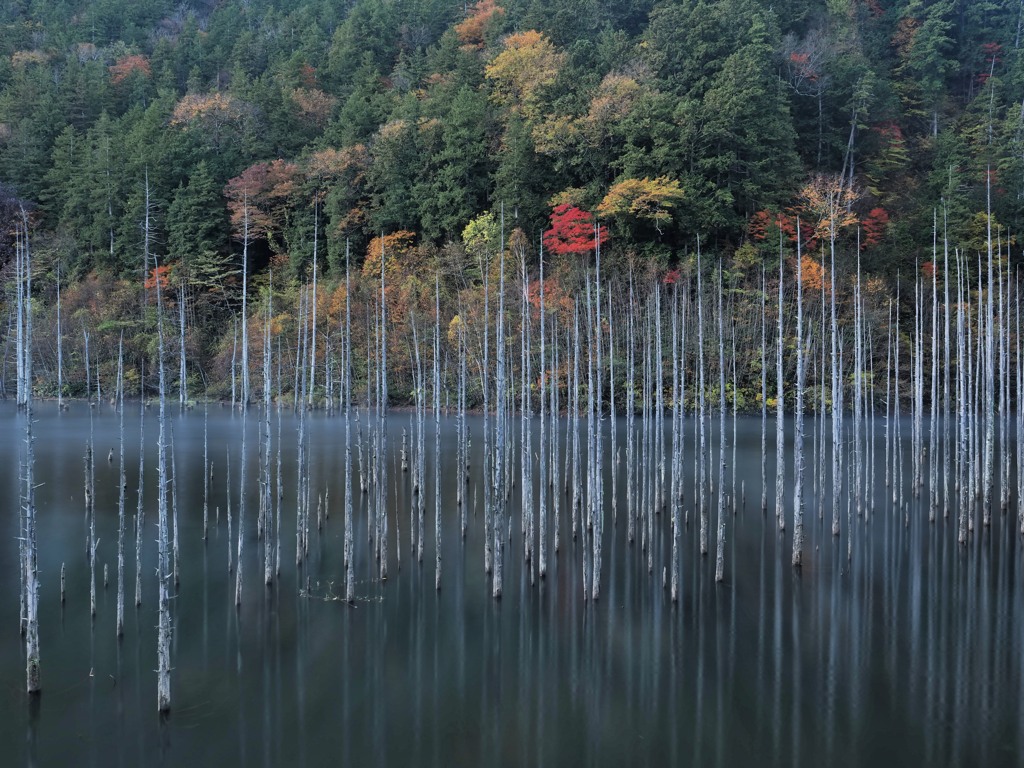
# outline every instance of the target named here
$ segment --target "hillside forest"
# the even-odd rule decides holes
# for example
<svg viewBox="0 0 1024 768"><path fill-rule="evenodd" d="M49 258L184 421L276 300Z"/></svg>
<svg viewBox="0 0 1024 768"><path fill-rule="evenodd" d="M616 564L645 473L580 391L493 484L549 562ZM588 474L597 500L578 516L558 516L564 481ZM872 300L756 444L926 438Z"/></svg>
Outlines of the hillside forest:
<svg viewBox="0 0 1024 768"><path fill-rule="evenodd" d="M255 376L267 332L273 339L276 398L298 386L299 339L312 328L300 356L323 368L311 384L325 400L342 358L368 392L373 309L383 289L387 308L389 397L400 404L414 398L418 335L438 322L444 329L445 376L451 381L463 329L479 337L494 312L497 285L508 283L510 312L539 321L538 276L543 255L547 314L566 329L590 285L621 313L628 295L671 295L723 292L733 327L736 403L751 408L761 395L762 339L799 286L810 318L835 305L840 329L859 306L869 327L915 327L914 291L947 278L953 259L968 291L979 282L980 257L993 255L1009 301L1024 218L1024 3L1005 0L504 0L222 0L9 0L0 7L0 319L4 341L0 386L13 393L18 251L31 249L35 392L43 397L99 395L116 376L118 343L123 341L128 392L154 392L158 287L175 356L184 360L170 378L193 399L237 397L240 360L247 358ZM351 297L354 351L338 357L346 299ZM775 296L781 273L785 298L764 308L762 298ZM888 350L880 343L871 352L883 367Z"/></svg>

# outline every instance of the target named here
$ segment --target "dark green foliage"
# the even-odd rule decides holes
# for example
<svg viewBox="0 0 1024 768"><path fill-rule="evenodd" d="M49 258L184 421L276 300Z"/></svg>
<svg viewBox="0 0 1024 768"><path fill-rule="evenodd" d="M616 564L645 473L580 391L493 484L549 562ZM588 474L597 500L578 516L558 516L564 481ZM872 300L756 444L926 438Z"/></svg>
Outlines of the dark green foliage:
<svg viewBox="0 0 1024 768"><path fill-rule="evenodd" d="M184 279L196 286L212 292L223 292L225 285L232 274L229 267L229 261L222 252L228 231L227 213L218 185L210 174L207 164L201 160L186 184L179 185L167 212L168 257L179 265Z"/></svg>

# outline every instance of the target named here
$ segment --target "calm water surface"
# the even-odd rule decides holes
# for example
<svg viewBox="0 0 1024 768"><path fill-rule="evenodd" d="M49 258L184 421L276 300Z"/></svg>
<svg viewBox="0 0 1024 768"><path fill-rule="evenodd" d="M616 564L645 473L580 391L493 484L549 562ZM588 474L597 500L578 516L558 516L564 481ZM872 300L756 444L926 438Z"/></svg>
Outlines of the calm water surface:
<svg viewBox="0 0 1024 768"><path fill-rule="evenodd" d="M297 418L282 414L285 505L281 580L269 591L262 584L262 554L255 536L258 415L248 420L247 585L241 610L234 607L234 577L228 573L225 463L231 448L232 505L237 516L242 417L218 406L209 410L209 450L213 465L210 540L202 542L203 412L174 413L182 571L174 611L172 714L164 721L156 713L156 409L146 414L143 606L134 608L134 537L128 524L125 637L116 640L117 417L108 407L94 413L79 403L63 414L47 403L36 409L43 694L34 707L24 693L24 646L18 632L18 464L23 422L12 406L0 403L0 732L1 764L14 766L545 765L617 766L710 765L1019 765L1024 754L1024 610L1014 509L958 549L954 517L929 524L923 499L896 513L882 481L883 452L879 441L876 504L869 521L855 517L851 558L846 537L832 538L829 505L821 522L816 490L808 480L807 552L802 573L791 568L791 531L779 535L773 514L760 511L760 421L741 419L735 465L747 499L728 520L725 583L714 584L714 557L700 558L692 503L684 539L683 599L673 606L661 579L669 554L666 519L656 519L653 574L638 549L625 543L625 481L619 481L618 525L607 515L602 600L583 601L580 553L568 534L567 504L562 503L563 543L545 581L532 585L516 523L508 552L504 597L494 602L483 567L481 488L471 480L469 535L461 541L455 502L454 419L442 426L443 588L433 589L433 434L427 434L427 535L423 566L410 557L408 479L389 457L388 491L391 508L390 580L380 584L367 547L365 503L356 503L358 603L343 604L343 420L311 415L312 487L330 513L321 533L312 533L310 561L296 571L294 514ZM96 447L98 612L90 619L82 459L92 429ZM127 508L135 515L139 441L137 404L126 415ZM408 414L389 419L389 451L397 452ZM60 565L67 568L67 605L59 605ZM481 421L470 422L475 447L482 445ZM775 481L773 438L767 476ZM102 586L103 564L109 567L110 587Z"/></svg>

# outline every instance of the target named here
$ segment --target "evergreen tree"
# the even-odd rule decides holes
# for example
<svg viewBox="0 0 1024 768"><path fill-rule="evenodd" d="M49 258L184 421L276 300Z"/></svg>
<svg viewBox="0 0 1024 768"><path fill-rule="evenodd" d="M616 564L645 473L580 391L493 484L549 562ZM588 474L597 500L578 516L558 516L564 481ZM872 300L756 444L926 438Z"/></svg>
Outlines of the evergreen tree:
<svg viewBox="0 0 1024 768"><path fill-rule="evenodd" d="M168 252L171 259L179 262L185 278L192 284L208 291L223 291L226 280L230 274L229 260L222 251L228 235L227 215L219 185L214 180L204 160L199 162L187 183L178 186L167 212Z"/></svg>

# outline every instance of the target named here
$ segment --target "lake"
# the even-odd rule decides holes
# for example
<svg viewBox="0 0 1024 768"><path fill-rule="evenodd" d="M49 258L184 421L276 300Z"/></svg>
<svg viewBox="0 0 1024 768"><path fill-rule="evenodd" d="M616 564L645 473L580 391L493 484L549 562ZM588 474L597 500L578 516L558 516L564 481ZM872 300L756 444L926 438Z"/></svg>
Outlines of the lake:
<svg viewBox="0 0 1024 768"><path fill-rule="evenodd" d="M5 586L0 604L0 741L11 766L543 765L562 766L1017 765L1024 750L1024 608L1015 502L959 547L956 514L928 523L926 492L897 511L883 482L882 428L878 426L874 511L847 531L844 488L842 536L831 536L831 488L817 488L808 469L804 566L791 566L792 526L779 534L774 516L774 421L768 420L769 511L761 512L760 417L739 418L736 451L736 510L728 515L724 582L714 582L715 554L700 556L693 502L693 432L688 435L681 600L673 604L662 577L671 556L668 514L655 517L652 570L638 545L626 542L625 483L619 480L616 519L606 510L601 599L584 600L580 542L572 542L566 501L562 500L562 551L550 557L547 579L533 579L523 557L517 487L507 506L514 516L501 601L493 599L484 566L480 459L472 453L468 536L458 536L454 417L442 419L443 588L434 590L432 425L427 422L427 530L423 563L416 562L410 542L411 481L396 464L407 412L388 416L389 579L380 583L367 536L366 495L355 498L356 602L343 602L344 419L315 412L308 416L311 490L329 513L319 533L314 523L307 562L295 565L296 415L282 412L284 504L281 578L267 590L256 532L259 411L248 415L245 581L242 605L236 610L228 557L225 460L230 449L233 510L238 506L242 416L216 404L208 409L211 533L202 541L204 409L173 413L181 556L180 586L173 600L172 713L163 719L156 708L156 408L146 413L142 607L134 607L134 534L139 442L138 403L126 406L126 634L115 638L118 420L115 411L74 402L66 413L45 402L36 408L36 447L42 695L33 702L24 692L24 646L18 631L18 495L24 416L2 402L0 454L0 578ZM91 431L96 449L97 614L90 618L83 459ZM474 451L482 445L482 418L469 418ZM66 568L67 599L60 605L61 565Z"/></svg>

